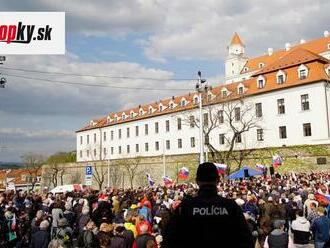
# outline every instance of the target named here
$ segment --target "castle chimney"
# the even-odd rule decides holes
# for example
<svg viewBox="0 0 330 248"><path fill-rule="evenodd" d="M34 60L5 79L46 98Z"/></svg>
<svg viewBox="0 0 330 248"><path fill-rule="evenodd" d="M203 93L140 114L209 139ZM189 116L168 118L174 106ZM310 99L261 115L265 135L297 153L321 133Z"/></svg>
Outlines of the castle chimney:
<svg viewBox="0 0 330 248"><path fill-rule="evenodd" d="M273 53L273 48L268 48L268 54L270 57Z"/></svg>
<svg viewBox="0 0 330 248"><path fill-rule="evenodd" d="M290 50L291 46L291 44L289 43L285 43L285 50L288 51Z"/></svg>

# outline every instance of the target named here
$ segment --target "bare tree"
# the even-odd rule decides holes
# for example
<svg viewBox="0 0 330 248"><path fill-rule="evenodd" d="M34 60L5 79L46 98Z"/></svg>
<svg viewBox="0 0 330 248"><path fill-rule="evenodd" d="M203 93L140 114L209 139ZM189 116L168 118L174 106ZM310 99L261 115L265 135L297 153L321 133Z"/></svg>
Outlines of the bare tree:
<svg viewBox="0 0 330 248"><path fill-rule="evenodd" d="M107 172L107 171L103 162L99 165L101 166L97 166L95 162L93 166L94 171L93 173L93 177L97 183L98 185L99 190L102 190L103 184L104 184Z"/></svg>
<svg viewBox="0 0 330 248"><path fill-rule="evenodd" d="M127 172L130 184L130 187L133 188L134 180L138 173L138 166L139 166L141 162L141 158L139 155L138 157L132 158L127 158L123 159L120 161L121 165L126 171Z"/></svg>
<svg viewBox="0 0 330 248"><path fill-rule="evenodd" d="M37 179L38 175L39 175L42 168L42 164L44 163L45 159L45 157L44 156L40 154L31 153L27 153L21 156L22 161L25 165L31 179L32 189L31 189L33 192Z"/></svg>
<svg viewBox="0 0 330 248"><path fill-rule="evenodd" d="M250 149L246 151L239 151L237 156L235 150L244 150L240 144L242 139L242 135L252 129L260 127L259 122L261 118L257 118L254 109L254 105L250 102L243 96L239 98L233 98L229 96L225 100L217 101L217 97L210 102L204 101L205 103L203 109L203 125L204 143L211 155L213 161L219 161L227 164L228 168L228 172L230 171L231 161L236 160L240 167L245 157L251 153L253 149ZM227 135L223 136L226 149L221 151L217 149L211 139L216 130L224 130L221 132ZM200 127L200 122L199 117L193 117L189 116L185 118L185 122L192 126Z"/></svg>
<svg viewBox="0 0 330 248"><path fill-rule="evenodd" d="M118 163L111 163L110 166L110 171L109 171L111 176L110 178L112 186L117 187L118 187L120 183L121 175L120 164Z"/></svg>

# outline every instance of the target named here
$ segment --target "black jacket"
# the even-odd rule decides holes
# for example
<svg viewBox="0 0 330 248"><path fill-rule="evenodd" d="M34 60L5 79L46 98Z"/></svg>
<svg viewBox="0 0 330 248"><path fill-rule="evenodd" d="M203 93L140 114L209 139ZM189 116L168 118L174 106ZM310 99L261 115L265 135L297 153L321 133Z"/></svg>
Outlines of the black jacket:
<svg viewBox="0 0 330 248"><path fill-rule="evenodd" d="M39 230L33 234L31 239L30 248L47 248L50 241L50 235L48 231L43 230Z"/></svg>
<svg viewBox="0 0 330 248"><path fill-rule="evenodd" d="M215 187L204 187L199 190L198 196L184 199L174 213L170 218L169 222L165 228L162 246L166 248L179 247L224 247L247 248L254 248L253 239L241 210L237 204L232 200L226 199L217 195L217 191Z"/></svg>

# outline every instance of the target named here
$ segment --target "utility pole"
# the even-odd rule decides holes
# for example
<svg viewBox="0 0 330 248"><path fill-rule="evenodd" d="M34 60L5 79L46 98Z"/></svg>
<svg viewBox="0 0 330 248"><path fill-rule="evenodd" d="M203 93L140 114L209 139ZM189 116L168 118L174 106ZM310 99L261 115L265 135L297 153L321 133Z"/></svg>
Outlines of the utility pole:
<svg viewBox="0 0 330 248"><path fill-rule="evenodd" d="M203 108L202 101L202 96L203 92L207 92L208 88L208 86L206 82L206 80L201 78L201 73L202 72L198 71L198 80L196 84L196 90L198 93L199 97L198 102L199 100L199 114L200 124L199 131L199 135L200 143L199 141L200 149L200 164L204 162L204 138L203 131L204 127L203 120L203 113L202 106Z"/></svg>
<svg viewBox="0 0 330 248"><path fill-rule="evenodd" d="M6 78L5 77L1 77L0 75L0 88L5 88L6 80ZM6 59L6 57L4 56L0 56L0 65L3 65L3 63ZM1 76L1 72L0 74Z"/></svg>

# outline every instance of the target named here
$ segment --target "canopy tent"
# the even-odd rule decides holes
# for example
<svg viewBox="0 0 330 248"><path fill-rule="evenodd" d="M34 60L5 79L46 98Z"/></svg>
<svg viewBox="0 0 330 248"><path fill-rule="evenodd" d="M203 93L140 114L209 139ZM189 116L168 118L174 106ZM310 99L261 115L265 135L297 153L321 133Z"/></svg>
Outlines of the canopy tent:
<svg viewBox="0 0 330 248"><path fill-rule="evenodd" d="M248 166L244 166L239 170L233 173L228 176L228 179L238 179L243 178L256 176L261 175L263 175L263 172L249 167Z"/></svg>
<svg viewBox="0 0 330 248"><path fill-rule="evenodd" d="M58 186L51 190L50 192L54 194L61 193L71 192L76 191L80 191L82 189L82 185L80 184L72 184L70 185L64 185Z"/></svg>

